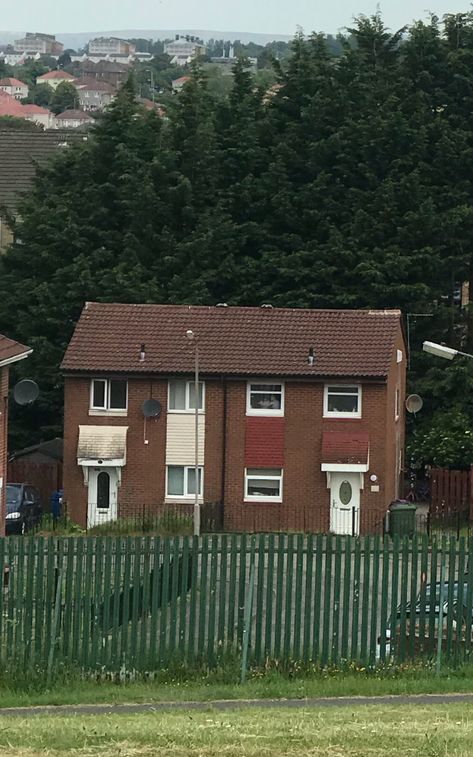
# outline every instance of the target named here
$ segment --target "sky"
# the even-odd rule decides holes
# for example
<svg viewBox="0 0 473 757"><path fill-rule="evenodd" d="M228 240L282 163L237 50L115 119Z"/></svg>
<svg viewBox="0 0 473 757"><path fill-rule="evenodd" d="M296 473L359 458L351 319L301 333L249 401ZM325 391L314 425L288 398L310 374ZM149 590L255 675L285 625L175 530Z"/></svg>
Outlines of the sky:
<svg viewBox="0 0 473 757"><path fill-rule="evenodd" d="M285 34L293 35L299 25L308 33L314 30L334 33L350 24L354 16L360 13L373 14L378 4L372 0L276 0L234 0L230 3L219 0L81 0L77 3L54 0L18 0L11 2L0 0L0 30L5 31L83 32L128 29L201 29ZM386 25L394 30L415 19L424 18L429 10L439 15L470 10L470 3L463 0L403 0L388 0L380 5Z"/></svg>

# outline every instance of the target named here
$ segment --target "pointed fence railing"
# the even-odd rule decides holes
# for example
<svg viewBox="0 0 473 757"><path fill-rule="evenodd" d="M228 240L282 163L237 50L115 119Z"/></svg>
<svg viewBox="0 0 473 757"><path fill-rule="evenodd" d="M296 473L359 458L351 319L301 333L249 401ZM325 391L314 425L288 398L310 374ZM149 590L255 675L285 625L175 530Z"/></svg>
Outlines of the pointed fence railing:
<svg viewBox="0 0 473 757"><path fill-rule="evenodd" d="M267 659L312 661L324 665L355 661L371 666L390 657L400 660L423 656L468 660L472 650L473 590L473 540L406 538L276 534L232 535L175 538L143 537L13 538L0 540L0 563L4 568L3 588L0 597L0 664L43 669L50 675L58 664L93 673L153 672L177 659L192 664L202 660L211 666L229 652L241 657L243 640L249 665L262 665Z"/></svg>

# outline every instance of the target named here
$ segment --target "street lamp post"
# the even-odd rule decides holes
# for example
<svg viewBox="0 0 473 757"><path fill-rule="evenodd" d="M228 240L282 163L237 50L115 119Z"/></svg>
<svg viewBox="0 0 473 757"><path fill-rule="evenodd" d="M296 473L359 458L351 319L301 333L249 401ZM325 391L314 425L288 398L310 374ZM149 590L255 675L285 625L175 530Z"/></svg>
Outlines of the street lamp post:
<svg viewBox="0 0 473 757"><path fill-rule="evenodd" d="M446 359L451 360L458 355L466 357L473 358L472 354L467 353L448 347L442 344L435 343L428 341L423 341L423 350L429 353Z"/></svg>
<svg viewBox="0 0 473 757"><path fill-rule="evenodd" d="M195 362L194 371L194 393L195 415L195 433L194 437L195 451L195 479L194 486L195 490L194 507L194 536L200 536L200 526L199 477L199 386L199 359L198 340L193 332L190 328L186 333L187 338L194 343Z"/></svg>

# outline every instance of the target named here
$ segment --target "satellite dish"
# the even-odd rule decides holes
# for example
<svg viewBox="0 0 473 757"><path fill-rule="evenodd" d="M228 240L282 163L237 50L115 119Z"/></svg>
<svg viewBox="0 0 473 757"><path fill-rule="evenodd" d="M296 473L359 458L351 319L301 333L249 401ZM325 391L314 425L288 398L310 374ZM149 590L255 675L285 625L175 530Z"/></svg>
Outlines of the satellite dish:
<svg viewBox="0 0 473 757"><path fill-rule="evenodd" d="M415 414L421 410L423 406L423 399L419 395L415 394L411 394L406 398L405 404L406 408L409 413Z"/></svg>
<svg viewBox="0 0 473 757"><path fill-rule="evenodd" d="M158 418L161 413L161 404L158 400L152 399L148 399L143 403L142 407L142 411L145 418Z"/></svg>
<svg viewBox="0 0 473 757"><path fill-rule="evenodd" d="M13 397L15 402L20 405L28 405L33 403L39 396L39 387L33 380L27 379L23 379L16 384L13 390Z"/></svg>

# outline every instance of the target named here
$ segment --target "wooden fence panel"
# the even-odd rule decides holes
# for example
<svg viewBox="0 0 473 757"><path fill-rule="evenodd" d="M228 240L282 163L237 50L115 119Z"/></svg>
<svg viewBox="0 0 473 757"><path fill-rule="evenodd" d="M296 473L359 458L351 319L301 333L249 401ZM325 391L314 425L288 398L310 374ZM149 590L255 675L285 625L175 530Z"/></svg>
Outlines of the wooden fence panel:
<svg viewBox="0 0 473 757"><path fill-rule="evenodd" d="M454 470L434 468L431 471L431 512L436 513L440 513L447 510L458 511L470 510L471 498L471 471L467 470Z"/></svg>

